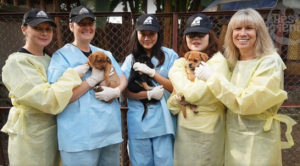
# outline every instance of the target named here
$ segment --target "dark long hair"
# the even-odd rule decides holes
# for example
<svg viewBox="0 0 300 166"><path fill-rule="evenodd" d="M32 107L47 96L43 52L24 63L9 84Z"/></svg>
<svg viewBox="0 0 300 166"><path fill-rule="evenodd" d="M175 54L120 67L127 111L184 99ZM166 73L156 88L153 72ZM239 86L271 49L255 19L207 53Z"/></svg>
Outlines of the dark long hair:
<svg viewBox="0 0 300 166"><path fill-rule="evenodd" d="M134 60L141 55L146 53L144 49L140 43L139 43L137 35L137 31L135 29L132 34L130 39L129 48L131 49L129 54L132 54L134 58ZM158 32L158 36L156 44L153 46L151 54L151 59L153 55L154 56L158 59L159 63L158 63L157 67L161 66L164 63L165 59L165 55L163 51L161 50L162 44L162 36L160 32Z"/></svg>
<svg viewBox="0 0 300 166"><path fill-rule="evenodd" d="M210 58L216 53L220 51L221 51L221 47L217 38L213 30L210 30L208 34L209 34L209 43L207 47L203 52L207 54L209 57ZM186 35L184 35L183 38L179 53L180 58L181 57L184 57L184 54L189 51L192 51L188 48L186 38Z"/></svg>

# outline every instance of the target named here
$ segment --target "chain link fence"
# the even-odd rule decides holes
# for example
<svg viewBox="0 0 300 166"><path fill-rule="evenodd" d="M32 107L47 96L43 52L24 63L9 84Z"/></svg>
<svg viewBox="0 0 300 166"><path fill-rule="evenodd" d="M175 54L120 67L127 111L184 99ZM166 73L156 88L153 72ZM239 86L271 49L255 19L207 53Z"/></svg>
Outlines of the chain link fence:
<svg viewBox="0 0 300 166"><path fill-rule="evenodd" d="M95 12L96 20L96 33L94 38L91 43L92 44L103 49L111 51L117 61L121 64L128 53L128 39L132 32L132 24L131 13L124 12L120 13L99 13ZM24 38L25 38L20 29L22 18L24 13L12 13L6 14L0 13L0 20L0 68L2 69L8 56L20 48L24 45ZM58 27L54 33L53 41L47 46L51 53L60 48L64 45L73 41L74 39L73 35L69 28L68 21L68 13L51 13L57 23ZM10 99L8 97L8 92L0 79L0 129L6 123L8 115L9 109L11 105ZM129 160L127 150L127 128L126 115L127 111L126 107L122 107L122 115L123 137L125 141L121 144L120 159L121 165L129 165ZM9 165L7 152L8 134L1 132L0 137L1 144L0 149L0 165Z"/></svg>
<svg viewBox="0 0 300 166"><path fill-rule="evenodd" d="M282 43L282 40L291 38L294 40L300 39L300 30L288 31L283 31L279 26L269 22L267 18L270 16L270 10L261 10L259 11L265 20L269 28L276 37L272 36L280 54L287 67L285 71L285 89L288 93L288 98L283 105L279 112L288 115L298 122L293 128L293 137L296 145L290 149L282 150L283 156L283 166L300 166L300 160L300 105L300 44ZM97 18L96 23L97 27L95 37L92 42L92 44L101 48L111 51L117 61L121 64L129 52L128 44L130 36L133 30L132 27L139 15L132 15L126 12L118 13L114 13L94 12ZM9 54L17 50L24 45L24 38L20 28L23 13L10 14L4 14L0 13L0 68L2 68ZM160 25L164 46L171 48L178 52L182 41L183 31L185 27L186 19L194 13L165 13L163 14L156 14ZM68 27L68 13L51 13L55 20L58 26L54 34L54 38L49 47L53 52L65 44L73 41L73 35ZM232 10L227 12L206 12L205 14L209 16L213 24L213 29L223 45L228 22L234 13ZM121 146L120 156L120 165L130 165L127 150L127 124L126 117L127 109L125 100L121 108L122 112L123 137L124 141ZM0 78L0 129L4 125L7 119L8 111L11 104L8 97L8 93ZM0 150L0 165L8 165L7 152L7 134L0 132L0 139L1 143ZM284 14L279 11L272 11L272 14L283 14L287 16L295 15L292 11L286 11ZM297 20L286 22L283 20L282 24L297 25ZM286 128L282 124L282 140L285 140L285 134Z"/></svg>

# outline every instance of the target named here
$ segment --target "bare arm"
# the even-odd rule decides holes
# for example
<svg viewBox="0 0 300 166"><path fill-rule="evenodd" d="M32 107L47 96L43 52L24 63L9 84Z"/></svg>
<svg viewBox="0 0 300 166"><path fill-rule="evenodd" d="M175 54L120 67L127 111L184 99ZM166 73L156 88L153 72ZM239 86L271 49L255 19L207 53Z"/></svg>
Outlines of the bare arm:
<svg viewBox="0 0 300 166"><path fill-rule="evenodd" d="M122 73L119 77L120 81L120 85L118 87L120 90L120 92L123 92L127 86L128 84L128 82L126 76L123 74Z"/></svg>
<svg viewBox="0 0 300 166"><path fill-rule="evenodd" d="M171 92L173 91L173 87L171 81L168 79L162 76L157 72L155 70L155 74L153 78L161 85L163 85L164 89L169 90L167 91Z"/></svg>
<svg viewBox="0 0 300 166"><path fill-rule="evenodd" d="M79 98L91 88L87 82L88 81L83 81L79 86L73 89L73 94L69 102L70 103L71 103L78 99Z"/></svg>
<svg viewBox="0 0 300 166"><path fill-rule="evenodd" d="M124 90L124 96L127 98L138 100L143 99L147 99L147 91L142 91L138 93L134 93L128 90L128 88Z"/></svg>

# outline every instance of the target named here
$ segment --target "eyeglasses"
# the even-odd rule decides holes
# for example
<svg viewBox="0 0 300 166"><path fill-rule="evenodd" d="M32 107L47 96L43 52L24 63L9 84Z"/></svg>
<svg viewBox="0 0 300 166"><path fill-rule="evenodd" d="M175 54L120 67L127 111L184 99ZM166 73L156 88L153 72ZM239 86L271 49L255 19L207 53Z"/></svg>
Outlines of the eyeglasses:
<svg viewBox="0 0 300 166"><path fill-rule="evenodd" d="M208 34L206 33L192 32L193 33L189 33L185 35L189 38L193 38L197 37L202 38L206 36Z"/></svg>

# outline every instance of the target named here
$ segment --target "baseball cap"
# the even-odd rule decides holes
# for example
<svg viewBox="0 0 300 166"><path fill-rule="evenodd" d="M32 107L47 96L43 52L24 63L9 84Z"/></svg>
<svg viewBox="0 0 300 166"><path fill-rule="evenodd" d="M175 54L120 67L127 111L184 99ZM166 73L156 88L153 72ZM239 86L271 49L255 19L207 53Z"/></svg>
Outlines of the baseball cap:
<svg viewBox="0 0 300 166"><path fill-rule="evenodd" d="M80 6L76 7L72 9L71 10L69 16L69 23L74 22L78 23L80 21L84 18L92 18L95 22L95 17L93 13L90 9L83 6Z"/></svg>
<svg viewBox="0 0 300 166"><path fill-rule="evenodd" d="M139 16L136 23L135 30L140 31L147 30L152 31L159 32L159 24L156 17L154 15L150 14L144 14Z"/></svg>
<svg viewBox="0 0 300 166"><path fill-rule="evenodd" d="M187 33L197 32L204 33L208 33L209 31L212 27L212 25L209 18L205 15L200 13L198 13L191 16L187 19L186 26L184 31L184 35L189 34Z"/></svg>
<svg viewBox="0 0 300 166"><path fill-rule="evenodd" d="M52 17L47 13L42 10L41 10L37 8L33 9L24 14L22 22L23 27L25 25L35 26L43 22L50 22L52 26L56 28L57 26Z"/></svg>

